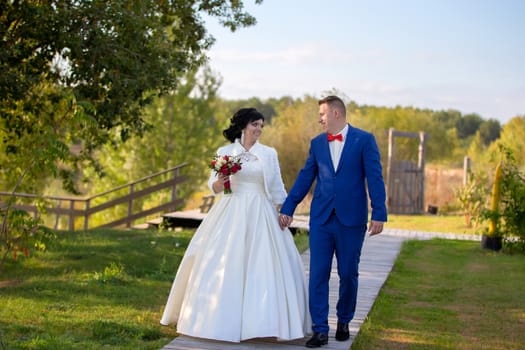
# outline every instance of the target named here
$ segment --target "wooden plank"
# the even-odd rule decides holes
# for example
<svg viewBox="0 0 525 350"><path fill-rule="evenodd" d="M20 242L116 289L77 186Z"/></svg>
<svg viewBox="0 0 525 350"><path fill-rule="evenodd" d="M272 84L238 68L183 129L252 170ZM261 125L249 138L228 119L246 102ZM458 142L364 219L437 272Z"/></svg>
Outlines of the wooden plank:
<svg viewBox="0 0 525 350"><path fill-rule="evenodd" d="M167 222L169 226L175 227L179 227L194 228L198 227L204 218L206 217L207 213L203 213L198 209L194 209L192 210L179 211L163 214L162 216ZM309 230L309 220L308 216L302 215L295 215L292 224L290 225L290 229L294 234L298 229Z"/></svg>
<svg viewBox="0 0 525 350"><path fill-rule="evenodd" d="M173 212L162 215L164 221L166 222L167 226L173 227L194 228L198 227L204 218L208 213L203 213L198 209L193 209L195 210L179 211Z"/></svg>

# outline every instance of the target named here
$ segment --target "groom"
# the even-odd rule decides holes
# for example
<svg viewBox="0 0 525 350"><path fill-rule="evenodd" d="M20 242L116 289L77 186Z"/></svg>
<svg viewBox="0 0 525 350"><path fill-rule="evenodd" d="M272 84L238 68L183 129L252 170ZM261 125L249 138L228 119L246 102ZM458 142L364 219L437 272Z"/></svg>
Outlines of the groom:
<svg viewBox="0 0 525 350"><path fill-rule="evenodd" d="M316 184L310 210L310 227L309 236L310 258L309 301L313 335L306 343L306 347L317 348L328 343L329 282L334 252L336 257L339 280L339 297L336 307L338 320L335 338L341 342L349 339L348 324L354 316L356 305L358 282L358 268L362 246L367 229L369 196L372 210L368 231L370 236L381 233L383 229L383 223L387 221L386 197L379 152L375 138L371 133L352 127L346 120L346 110L344 102L338 96L328 96L319 101L319 122L323 128L324 132L311 140L309 155L280 211L279 220L281 227L290 225L295 209L308 192L316 179Z"/></svg>

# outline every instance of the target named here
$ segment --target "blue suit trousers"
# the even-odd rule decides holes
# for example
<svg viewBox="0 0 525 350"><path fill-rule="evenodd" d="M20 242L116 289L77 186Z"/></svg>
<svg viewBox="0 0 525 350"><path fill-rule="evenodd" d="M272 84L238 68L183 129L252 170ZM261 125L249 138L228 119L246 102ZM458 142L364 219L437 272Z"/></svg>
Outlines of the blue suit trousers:
<svg viewBox="0 0 525 350"><path fill-rule="evenodd" d="M309 306L312 319L312 331L328 334L329 330L328 320L329 308L329 283L334 253L336 258L339 281L339 293L336 308L338 322L347 323L351 321L354 316L356 307L358 284L358 269L362 247L366 231L366 225L356 226L344 226L333 212L325 223L310 222L309 244L310 248Z"/></svg>

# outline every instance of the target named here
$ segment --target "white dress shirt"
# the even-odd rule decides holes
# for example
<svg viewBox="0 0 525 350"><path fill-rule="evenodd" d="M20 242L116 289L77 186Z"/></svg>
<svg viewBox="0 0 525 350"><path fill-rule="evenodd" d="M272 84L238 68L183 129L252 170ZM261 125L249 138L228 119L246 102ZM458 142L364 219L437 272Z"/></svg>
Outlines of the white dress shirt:
<svg viewBox="0 0 525 350"><path fill-rule="evenodd" d="M343 139L340 141L336 140L329 142L330 152L332 161L334 166L334 170L338 170L337 169L342 151L345 142L347 137L348 129L348 125L344 125L346 126L340 131L336 134L341 134Z"/></svg>

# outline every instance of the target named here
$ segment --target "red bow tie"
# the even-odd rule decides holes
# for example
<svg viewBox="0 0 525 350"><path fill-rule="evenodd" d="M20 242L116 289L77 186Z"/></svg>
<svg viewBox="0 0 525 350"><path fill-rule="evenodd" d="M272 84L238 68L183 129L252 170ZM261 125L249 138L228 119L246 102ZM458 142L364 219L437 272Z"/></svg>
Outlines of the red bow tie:
<svg viewBox="0 0 525 350"><path fill-rule="evenodd" d="M333 135L329 133L327 133L328 141L330 142L336 140L338 140L342 142L343 138L341 134Z"/></svg>

